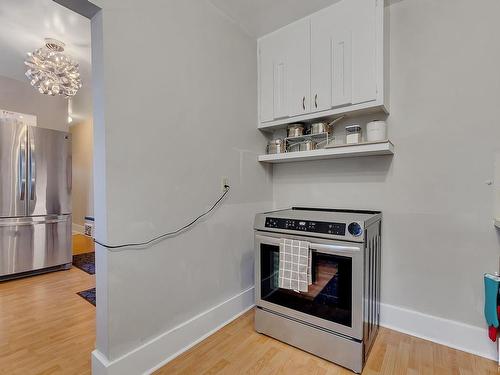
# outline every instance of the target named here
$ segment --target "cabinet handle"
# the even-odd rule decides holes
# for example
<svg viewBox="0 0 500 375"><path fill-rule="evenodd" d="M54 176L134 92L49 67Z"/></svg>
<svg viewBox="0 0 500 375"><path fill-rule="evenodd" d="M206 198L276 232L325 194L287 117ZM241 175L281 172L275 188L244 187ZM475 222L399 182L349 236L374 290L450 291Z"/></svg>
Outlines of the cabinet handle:
<svg viewBox="0 0 500 375"><path fill-rule="evenodd" d="M302 102L302 106L304 111L306 108L305 104L306 98L306 97L304 95Z"/></svg>
<svg viewBox="0 0 500 375"><path fill-rule="evenodd" d="M318 108L318 94L315 94L315 108Z"/></svg>

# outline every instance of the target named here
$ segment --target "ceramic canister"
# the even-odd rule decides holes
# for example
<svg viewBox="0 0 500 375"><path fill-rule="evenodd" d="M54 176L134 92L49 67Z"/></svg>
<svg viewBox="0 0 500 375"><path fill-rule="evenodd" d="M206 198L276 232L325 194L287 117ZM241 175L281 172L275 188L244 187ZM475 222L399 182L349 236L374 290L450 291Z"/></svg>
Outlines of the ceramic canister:
<svg viewBox="0 0 500 375"><path fill-rule="evenodd" d="M387 125L385 121L376 120L371 122L370 121L367 125L366 141L371 142L383 141L387 139Z"/></svg>

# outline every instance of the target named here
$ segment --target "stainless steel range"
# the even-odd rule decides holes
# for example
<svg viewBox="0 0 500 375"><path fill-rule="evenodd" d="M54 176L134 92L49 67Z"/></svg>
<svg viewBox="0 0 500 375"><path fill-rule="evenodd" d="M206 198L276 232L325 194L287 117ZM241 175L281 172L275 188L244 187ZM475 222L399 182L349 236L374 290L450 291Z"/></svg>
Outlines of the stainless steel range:
<svg viewBox="0 0 500 375"><path fill-rule="evenodd" d="M297 347L357 372L361 372L378 330L380 307L381 212L372 211L297 208L258 214L255 219L255 260L256 304L255 327L257 331ZM280 256L284 257L283 247L287 240L298 240L309 249L308 281L307 292L280 288Z"/></svg>

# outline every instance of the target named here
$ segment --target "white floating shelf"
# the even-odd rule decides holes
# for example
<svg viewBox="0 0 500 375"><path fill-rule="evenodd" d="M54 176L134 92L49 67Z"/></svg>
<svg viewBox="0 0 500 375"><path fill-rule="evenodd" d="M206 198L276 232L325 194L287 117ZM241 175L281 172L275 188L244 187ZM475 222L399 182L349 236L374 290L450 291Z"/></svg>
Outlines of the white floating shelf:
<svg viewBox="0 0 500 375"><path fill-rule="evenodd" d="M499 230L500 228L500 217L498 218L496 218L494 222L495 228L496 226Z"/></svg>
<svg viewBox="0 0 500 375"><path fill-rule="evenodd" d="M258 158L259 162L274 163L296 162L301 161L326 159L335 158L360 157L365 156L386 155L390 155L394 154L394 145L389 141L382 142L365 143L353 145L343 145L335 147L309 151L301 151L278 154L274 154L260 155Z"/></svg>

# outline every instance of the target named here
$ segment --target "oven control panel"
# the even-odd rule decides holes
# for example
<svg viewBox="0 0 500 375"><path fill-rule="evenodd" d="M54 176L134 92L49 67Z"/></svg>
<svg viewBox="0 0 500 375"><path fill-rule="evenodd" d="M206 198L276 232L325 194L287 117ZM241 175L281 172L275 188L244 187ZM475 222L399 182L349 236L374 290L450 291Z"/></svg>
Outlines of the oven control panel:
<svg viewBox="0 0 500 375"><path fill-rule="evenodd" d="M346 223L323 222L317 221L298 220L292 219L278 218L266 217L265 228L282 229L306 232L329 234L334 235L345 236L346 232Z"/></svg>

